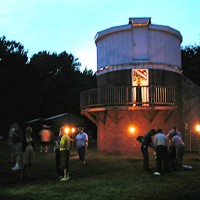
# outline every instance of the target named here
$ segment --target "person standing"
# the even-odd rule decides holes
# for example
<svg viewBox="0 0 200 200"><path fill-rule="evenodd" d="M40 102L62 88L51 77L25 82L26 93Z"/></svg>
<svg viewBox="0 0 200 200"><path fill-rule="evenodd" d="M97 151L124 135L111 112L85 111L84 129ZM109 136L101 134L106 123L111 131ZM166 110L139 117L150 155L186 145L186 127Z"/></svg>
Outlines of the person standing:
<svg viewBox="0 0 200 200"><path fill-rule="evenodd" d="M76 147L78 152L79 158L79 163L84 164L85 164L86 155L88 144L88 136L84 131L83 127L78 127L78 132L79 132L76 137Z"/></svg>
<svg viewBox="0 0 200 200"><path fill-rule="evenodd" d="M168 138L170 138L168 139L172 138L173 135L179 135L177 136L182 137L181 134L180 130L179 132L178 130L175 126L168 132L167 137Z"/></svg>
<svg viewBox="0 0 200 200"><path fill-rule="evenodd" d="M68 181L70 179L69 174L69 164L70 148L70 138L68 134L67 132L66 134L64 127L61 127L60 132L62 136L60 142L61 164L61 168L62 166L64 177L59 181Z"/></svg>
<svg viewBox="0 0 200 200"><path fill-rule="evenodd" d="M31 127L27 127L25 130L25 135L23 149L24 150L23 157L23 165L21 173L21 179L23 179L25 171L27 170L27 175L30 179L31 175L31 169L34 159L35 155L34 146L33 142L34 142L32 135L32 129Z"/></svg>
<svg viewBox="0 0 200 200"><path fill-rule="evenodd" d="M11 168L13 171L18 170L21 168L22 152L22 131L18 124L19 123L15 123L13 126L14 128L14 132L13 132L11 140L13 144L14 152L16 158L16 162L15 166Z"/></svg>
<svg viewBox="0 0 200 200"><path fill-rule="evenodd" d="M15 156L14 150L14 146L12 142L12 137L14 133L15 130L14 125L15 124L11 124L8 134L8 137L7 142L10 153L10 159L11 163L13 163L15 159L13 158L15 157L14 154Z"/></svg>
<svg viewBox="0 0 200 200"><path fill-rule="evenodd" d="M152 129L144 135L141 141L142 143L141 147L141 151L143 156L143 160L144 158L143 163L144 171L151 171L151 169L149 167L149 159L148 148L149 146L153 148L152 135L153 137L156 133L155 129Z"/></svg>
<svg viewBox="0 0 200 200"><path fill-rule="evenodd" d="M62 130L61 128L57 137L54 142L55 142L54 150L55 152L56 168L56 173L59 179L60 178L64 176L63 174L63 170L61 168L61 157L60 146L60 142L62 135L61 130Z"/></svg>
<svg viewBox="0 0 200 200"><path fill-rule="evenodd" d="M43 151L46 153L48 152L48 147L52 137L52 131L49 129L50 127L46 125L43 125L43 129L39 132L39 134L41 138L41 143L40 152L44 152Z"/></svg>
<svg viewBox="0 0 200 200"><path fill-rule="evenodd" d="M155 149L156 153L156 157L157 169L155 173L153 174L157 175L161 175L165 170L165 172L167 172L169 171L168 162L168 144L167 139L165 135L166 134L163 134L161 129L159 129L158 128L157 133L154 138L154 142L153 142ZM163 170L163 166L161 165L164 165L164 171Z"/></svg>

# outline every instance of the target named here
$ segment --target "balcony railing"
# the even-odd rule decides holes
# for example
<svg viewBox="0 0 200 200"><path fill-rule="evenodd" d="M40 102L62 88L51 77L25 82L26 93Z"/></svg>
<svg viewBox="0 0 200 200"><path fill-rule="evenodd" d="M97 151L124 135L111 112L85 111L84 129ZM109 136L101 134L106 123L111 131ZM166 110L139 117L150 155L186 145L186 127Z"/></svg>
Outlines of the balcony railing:
<svg viewBox="0 0 200 200"><path fill-rule="evenodd" d="M92 89L81 92L80 99L81 109L96 107L109 106L174 106L175 104L175 87L171 86L164 87L162 86L134 86L130 87L126 86L111 86L107 87L104 87L96 89Z"/></svg>

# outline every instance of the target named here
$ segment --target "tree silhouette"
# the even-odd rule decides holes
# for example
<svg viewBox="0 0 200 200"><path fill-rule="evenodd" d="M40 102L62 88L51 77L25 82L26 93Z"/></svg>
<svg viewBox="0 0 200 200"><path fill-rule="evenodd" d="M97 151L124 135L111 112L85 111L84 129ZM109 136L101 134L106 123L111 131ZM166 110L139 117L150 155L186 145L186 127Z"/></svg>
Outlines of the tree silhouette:
<svg viewBox="0 0 200 200"><path fill-rule="evenodd" d="M39 117L46 117L66 112L80 115L80 92L89 88L96 87L96 77L91 70L85 69L83 73L80 70L81 63L78 62L78 58L76 58L71 54L66 53L65 51L59 54L45 51L34 54L28 62L27 52L21 44L14 41L8 41L4 35L0 40L0 92L1 96L0 101L0 129L4 132L10 122L22 122Z"/></svg>
<svg viewBox="0 0 200 200"><path fill-rule="evenodd" d="M194 46L190 45L190 46L183 47L181 50L182 60L182 64L183 74L189 78L194 82L200 86L200 46Z"/></svg>
<svg viewBox="0 0 200 200"><path fill-rule="evenodd" d="M34 54L29 63L30 67L30 77L32 77L32 83L36 84L35 87L36 87L35 94L37 102L37 112L44 116L51 115L55 113L64 112L69 112L67 108L73 108L73 106L69 106L70 100L73 96L69 94L74 81L75 82L74 78L77 73L80 74L79 69L80 64L77 59L75 59L73 55L63 52L59 54L53 53L52 54L48 52L44 51L45 52L39 52L38 54Z"/></svg>
<svg viewBox="0 0 200 200"><path fill-rule="evenodd" d="M12 121L15 120L23 119L23 115L26 111L26 105L27 99L26 101L27 94L25 90L26 76L26 65L28 60L27 53L24 48L21 44L14 41L7 41L4 35L0 40L0 92L1 96L0 101L0 111L1 109L0 119L2 126L7 123L8 120Z"/></svg>

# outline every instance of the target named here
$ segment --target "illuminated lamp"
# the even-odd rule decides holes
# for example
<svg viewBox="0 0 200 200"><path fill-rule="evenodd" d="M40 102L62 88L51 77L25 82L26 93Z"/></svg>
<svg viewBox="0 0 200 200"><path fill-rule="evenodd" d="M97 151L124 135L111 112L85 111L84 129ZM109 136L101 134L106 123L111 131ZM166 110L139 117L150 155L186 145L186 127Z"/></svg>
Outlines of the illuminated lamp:
<svg viewBox="0 0 200 200"><path fill-rule="evenodd" d="M69 127L65 127L64 130L65 133L69 134L70 130Z"/></svg>
<svg viewBox="0 0 200 200"><path fill-rule="evenodd" d="M200 134L200 124L197 124L196 127L197 132Z"/></svg>
<svg viewBox="0 0 200 200"><path fill-rule="evenodd" d="M134 134L135 130L136 129L132 126L130 126L129 131L131 134Z"/></svg>
<svg viewBox="0 0 200 200"><path fill-rule="evenodd" d="M72 126L71 132L74 133L76 129L73 127Z"/></svg>
<svg viewBox="0 0 200 200"><path fill-rule="evenodd" d="M200 138L199 140L200 134L200 124L197 124L196 127L196 131L197 131L199 135L198 136L198 147L199 151L198 149L200 155L200 143L199 142Z"/></svg>
<svg viewBox="0 0 200 200"><path fill-rule="evenodd" d="M134 126L131 125L129 128L129 131L132 137L131 138L131 145L133 149L134 146L134 136L135 130Z"/></svg>

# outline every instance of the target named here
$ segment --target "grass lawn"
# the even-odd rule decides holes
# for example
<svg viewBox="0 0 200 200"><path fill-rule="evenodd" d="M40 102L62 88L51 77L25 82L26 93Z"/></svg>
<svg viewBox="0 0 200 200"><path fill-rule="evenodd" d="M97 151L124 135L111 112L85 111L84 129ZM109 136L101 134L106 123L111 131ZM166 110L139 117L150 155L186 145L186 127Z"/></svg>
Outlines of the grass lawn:
<svg viewBox="0 0 200 200"><path fill-rule="evenodd" d="M70 165L70 180L67 182L60 182L55 176L55 155L53 151L46 153L39 153L39 147L36 148L36 159L33 168L33 175L32 179L28 179L20 180L20 172L13 172L9 169L13 166L9 162L9 155L7 151L6 141L0 140L0 200L66 200L71 199L76 200L123 200L127 199L136 200L155 200L153 199L186 200L200 200L200 157L198 154L186 153L184 157L184 163L193 166L192 170L175 171L161 176L155 176L151 173L142 171L142 157L135 158L130 156L110 155L103 153L97 152L95 148L90 147L88 151L88 159L85 166L79 165L77 163L77 155L75 149L71 150ZM155 161L152 155L150 166L155 170Z"/></svg>

